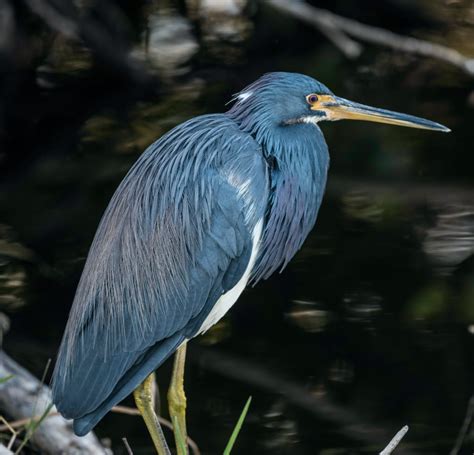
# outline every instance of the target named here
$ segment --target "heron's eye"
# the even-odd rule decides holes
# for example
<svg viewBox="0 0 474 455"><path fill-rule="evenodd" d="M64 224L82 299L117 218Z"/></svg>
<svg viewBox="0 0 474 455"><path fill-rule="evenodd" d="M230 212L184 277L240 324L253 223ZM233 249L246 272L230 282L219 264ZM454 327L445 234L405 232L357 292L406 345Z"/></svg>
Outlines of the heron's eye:
<svg viewBox="0 0 474 455"><path fill-rule="evenodd" d="M310 94L308 95L307 95L306 99L308 103L308 104L312 105L316 103L318 100L319 99L317 95L315 94Z"/></svg>

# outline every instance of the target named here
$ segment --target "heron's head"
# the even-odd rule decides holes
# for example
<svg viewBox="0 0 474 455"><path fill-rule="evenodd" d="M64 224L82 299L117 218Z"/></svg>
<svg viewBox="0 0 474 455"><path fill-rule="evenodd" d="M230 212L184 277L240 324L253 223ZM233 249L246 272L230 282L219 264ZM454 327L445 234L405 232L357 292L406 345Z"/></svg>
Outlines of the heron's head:
<svg viewBox="0 0 474 455"><path fill-rule="evenodd" d="M347 100L334 95L325 85L310 77L296 73L275 72L266 74L237 94L234 99L236 102L229 114L238 117L241 123L273 124L288 126L304 123L316 124L321 121L332 121L345 119L354 120L362 120L381 123L446 132L451 131L441 124L410 115L372 107Z"/></svg>

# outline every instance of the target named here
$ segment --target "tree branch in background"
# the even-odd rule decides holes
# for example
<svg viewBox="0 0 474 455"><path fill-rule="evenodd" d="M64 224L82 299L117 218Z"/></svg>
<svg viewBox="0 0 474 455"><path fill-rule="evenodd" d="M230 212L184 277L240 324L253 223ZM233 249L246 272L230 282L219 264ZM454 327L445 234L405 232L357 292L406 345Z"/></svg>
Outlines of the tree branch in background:
<svg viewBox="0 0 474 455"><path fill-rule="evenodd" d="M0 52L8 52L9 49L11 49L15 30L14 12L11 6L7 0L0 0Z"/></svg>
<svg viewBox="0 0 474 455"><path fill-rule="evenodd" d="M458 455L459 452L463 445L472 423L474 416L474 395L469 400L465 417L455 443L451 451L450 450L450 455Z"/></svg>
<svg viewBox="0 0 474 455"><path fill-rule="evenodd" d="M51 29L56 31L68 38L76 40L79 39L80 31L76 23L63 15L51 5L48 1L42 0L25 0L26 3L32 11L44 21Z"/></svg>
<svg viewBox="0 0 474 455"><path fill-rule="evenodd" d="M354 38L370 43L387 47L399 51L433 58L458 67L471 76L474 76L474 59L465 56L456 50L436 43L396 34L384 29L360 23L360 22L337 15L329 11L311 6L302 1L270 0L264 0L270 5L281 11L316 27L326 36L348 57L355 58L360 55L361 49L354 46L355 42L346 36L344 40L340 38L346 34ZM335 34L336 29L340 35Z"/></svg>
<svg viewBox="0 0 474 455"><path fill-rule="evenodd" d="M53 30L72 40L81 41L98 57L101 62L105 62L113 71L117 71L117 76L124 76L138 85L158 85L155 76L138 60L132 56L126 42L117 38L107 31L107 27L95 18L80 13L72 2L68 1L58 2L51 0L24 0L33 13L39 17ZM107 18L109 22L115 24L119 22L125 23L126 19L114 2L104 1L95 3L95 8L100 8L100 15Z"/></svg>
<svg viewBox="0 0 474 455"><path fill-rule="evenodd" d="M332 14L306 4L302 1L271 0L267 0L267 3L286 13L291 15L296 18L316 27L324 35L348 58L358 58L362 52L362 46L347 36L344 32L331 18Z"/></svg>

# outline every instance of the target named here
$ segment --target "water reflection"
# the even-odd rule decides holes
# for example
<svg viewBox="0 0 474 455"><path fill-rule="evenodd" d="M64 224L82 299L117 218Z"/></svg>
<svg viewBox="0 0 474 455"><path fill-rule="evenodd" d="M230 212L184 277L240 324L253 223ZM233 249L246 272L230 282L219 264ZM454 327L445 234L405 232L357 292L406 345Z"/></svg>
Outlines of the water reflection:
<svg viewBox="0 0 474 455"><path fill-rule="evenodd" d="M344 309L346 320L350 323L365 325L368 328L373 328L376 318L383 308L382 306L383 298L374 291L367 289L367 285L361 284L361 288L356 291L347 292L343 298Z"/></svg>
<svg viewBox="0 0 474 455"><path fill-rule="evenodd" d="M288 449L298 443L299 439L299 429L296 421L288 418L288 408L286 404L283 400L279 399L273 403L268 411L264 413L262 421L263 427L269 430L267 435L261 445L267 450L272 451L280 451L284 448Z"/></svg>
<svg viewBox="0 0 474 455"><path fill-rule="evenodd" d="M440 205L435 208L435 222L433 226L427 229L425 238L423 241L423 249L430 258L435 268L442 274L449 274L462 262L474 254L474 205L459 204L457 205Z"/></svg>
<svg viewBox="0 0 474 455"><path fill-rule="evenodd" d="M249 17L244 14L248 1L246 0L187 0L187 4L189 9L190 17L199 24L199 28L202 35L202 40L206 51L211 58L221 59L228 63L239 63L240 59L245 58L245 53L242 47L243 42L250 37L251 32L253 29L253 24Z"/></svg>
<svg viewBox="0 0 474 455"><path fill-rule="evenodd" d="M382 201L377 200L375 197L366 192L360 191L353 191L345 194L343 198L344 209L347 215L354 218L373 223L377 223L382 221L385 207Z"/></svg>
<svg viewBox="0 0 474 455"><path fill-rule="evenodd" d="M302 300L293 300L290 308L286 315L287 318L296 326L309 333L317 333L323 331L329 322L330 318L330 313L321 305L315 302Z"/></svg>
<svg viewBox="0 0 474 455"><path fill-rule="evenodd" d="M27 275L25 267L25 263L33 261L34 257L33 252L13 239L14 235L12 228L4 225L0 225L0 311L13 311L18 309L25 304L25 293L27 289Z"/></svg>
<svg viewBox="0 0 474 455"><path fill-rule="evenodd" d="M353 382L355 374L354 371L354 365L346 360L338 357L330 367L328 375L328 380L333 383L346 384L350 384Z"/></svg>
<svg viewBox="0 0 474 455"><path fill-rule="evenodd" d="M178 76L186 73L190 71L190 61L192 57L198 50L199 46L197 40L193 34L191 24L189 20L178 13L175 9L169 8L158 8L149 14L145 31L143 33L143 53L142 58L159 70L160 74L168 78Z"/></svg>

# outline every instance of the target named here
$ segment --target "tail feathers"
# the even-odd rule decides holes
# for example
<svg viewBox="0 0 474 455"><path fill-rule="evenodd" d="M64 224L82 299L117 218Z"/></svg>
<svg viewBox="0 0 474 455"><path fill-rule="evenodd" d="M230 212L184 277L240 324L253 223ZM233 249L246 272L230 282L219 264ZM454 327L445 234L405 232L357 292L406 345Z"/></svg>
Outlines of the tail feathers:
<svg viewBox="0 0 474 455"><path fill-rule="evenodd" d="M109 396L94 410L78 418L74 419L73 428L76 435L83 436L90 432L93 428L105 415L109 411L117 404L134 391L143 380L163 363L179 346L185 339L184 335L178 333L173 336L159 342L150 348L138 363L128 370L122 378L117 384Z"/></svg>

